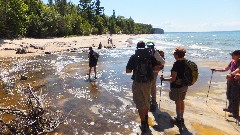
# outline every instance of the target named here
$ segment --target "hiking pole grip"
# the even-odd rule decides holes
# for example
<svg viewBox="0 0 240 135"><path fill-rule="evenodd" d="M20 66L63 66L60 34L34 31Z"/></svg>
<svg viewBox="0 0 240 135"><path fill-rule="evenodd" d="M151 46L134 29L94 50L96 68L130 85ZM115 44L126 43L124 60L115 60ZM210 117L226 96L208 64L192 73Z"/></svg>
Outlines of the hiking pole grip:
<svg viewBox="0 0 240 135"><path fill-rule="evenodd" d="M162 83L163 79L162 78L161 80L161 85L162 87ZM162 75L161 75L161 78L164 76Z"/></svg>

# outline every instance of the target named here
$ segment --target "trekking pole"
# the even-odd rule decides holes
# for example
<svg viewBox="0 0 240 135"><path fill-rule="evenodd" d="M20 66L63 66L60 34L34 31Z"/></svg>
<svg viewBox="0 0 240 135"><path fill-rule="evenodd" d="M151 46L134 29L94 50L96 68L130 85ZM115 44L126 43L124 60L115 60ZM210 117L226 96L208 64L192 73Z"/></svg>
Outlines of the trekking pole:
<svg viewBox="0 0 240 135"><path fill-rule="evenodd" d="M161 97L162 89L162 83L163 79L161 79L161 83L160 94L159 106L159 110L160 108ZM163 77L163 74L160 76Z"/></svg>
<svg viewBox="0 0 240 135"><path fill-rule="evenodd" d="M212 79L213 73L214 72L212 68L211 70L212 70L211 78L209 83L209 87L208 90L206 104L208 100L208 97L210 89Z"/></svg>
<svg viewBox="0 0 240 135"><path fill-rule="evenodd" d="M160 92L159 105L159 110L160 108L161 97L162 87L162 82L163 80L161 78L161 85ZM163 77L163 73L164 69L163 67L161 77Z"/></svg>
<svg viewBox="0 0 240 135"><path fill-rule="evenodd" d="M227 95L226 97L226 107L224 108L228 108L227 105ZM227 91L228 89L228 85L229 87L228 80L226 84L227 86ZM226 109L225 111L225 119L226 117Z"/></svg>

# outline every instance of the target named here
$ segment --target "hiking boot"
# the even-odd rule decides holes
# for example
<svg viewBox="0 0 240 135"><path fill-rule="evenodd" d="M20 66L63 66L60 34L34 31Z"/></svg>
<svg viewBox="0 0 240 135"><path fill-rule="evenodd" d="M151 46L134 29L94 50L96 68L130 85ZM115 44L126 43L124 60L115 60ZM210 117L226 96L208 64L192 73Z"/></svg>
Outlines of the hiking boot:
<svg viewBox="0 0 240 135"><path fill-rule="evenodd" d="M228 117L232 117L236 119L240 118L239 117L238 115L234 114L229 114Z"/></svg>
<svg viewBox="0 0 240 135"><path fill-rule="evenodd" d="M229 112L233 112L231 110L227 108L223 108L223 111Z"/></svg>
<svg viewBox="0 0 240 135"><path fill-rule="evenodd" d="M230 112L231 114L232 110L233 109L227 108L223 108L223 111L228 112Z"/></svg>
<svg viewBox="0 0 240 135"><path fill-rule="evenodd" d="M184 119L183 118L181 119L180 120L175 117L175 118L170 120L170 124L171 123L178 126L183 126L184 124Z"/></svg>
<svg viewBox="0 0 240 135"><path fill-rule="evenodd" d="M141 128L140 126L141 131L145 133L146 132L149 130L149 126L147 121L143 121L142 123L141 121Z"/></svg>
<svg viewBox="0 0 240 135"><path fill-rule="evenodd" d="M155 112L157 107L157 102L155 101L151 101L150 104L150 112Z"/></svg>

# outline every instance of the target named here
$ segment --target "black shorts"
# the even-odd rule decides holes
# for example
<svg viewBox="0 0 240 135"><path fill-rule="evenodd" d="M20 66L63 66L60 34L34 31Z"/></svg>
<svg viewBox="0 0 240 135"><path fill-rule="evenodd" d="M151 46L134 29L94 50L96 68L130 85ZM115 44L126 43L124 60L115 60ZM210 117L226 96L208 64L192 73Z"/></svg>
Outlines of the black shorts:
<svg viewBox="0 0 240 135"><path fill-rule="evenodd" d="M97 65L97 61L93 61L89 62L89 67L95 67Z"/></svg>

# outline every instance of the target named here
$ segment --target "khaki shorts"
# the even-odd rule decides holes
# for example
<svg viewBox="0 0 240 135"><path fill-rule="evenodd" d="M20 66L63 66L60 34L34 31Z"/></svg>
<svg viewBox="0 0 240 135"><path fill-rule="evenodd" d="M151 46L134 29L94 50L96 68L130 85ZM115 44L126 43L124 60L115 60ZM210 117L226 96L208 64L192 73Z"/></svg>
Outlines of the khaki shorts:
<svg viewBox="0 0 240 135"><path fill-rule="evenodd" d="M171 88L171 91L169 92L169 96L171 100L176 101L180 100L184 100L185 98L188 87L189 86L184 86L180 88Z"/></svg>
<svg viewBox="0 0 240 135"><path fill-rule="evenodd" d="M136 108L139 109L147 107L149 108L150 95L151 89L151 82L145 83L140 83L133 81L132 88L133 96L133 100L136 105Z"/></svg>

